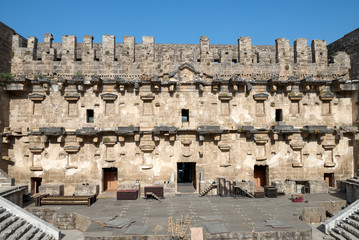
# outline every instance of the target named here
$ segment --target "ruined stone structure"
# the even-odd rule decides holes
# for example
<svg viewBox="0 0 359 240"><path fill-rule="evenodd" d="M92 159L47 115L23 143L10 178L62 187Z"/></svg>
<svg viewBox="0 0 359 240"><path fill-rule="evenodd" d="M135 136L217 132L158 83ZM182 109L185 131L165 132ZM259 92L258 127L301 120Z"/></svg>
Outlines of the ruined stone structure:
<svg viewBox="0 0 359 240"><path fill-rule="evenodd" d="M7 124L2 133L2 141L6 148L2 155L2 166L19 183L32 186L47 183L63 183L65 194L73 194L76 185L84 183L100 185L100 190L133 186L137 183L141 186L158 184L164 185L166 194L174 193L178 182L191 182L197 191L220 176L230 180L255 180L257 185L268 185L275 181L283 182L287 179L299 182L318 181L319 185L326 179L334 186L335 180L351 178L357 168L357 157L354 153L357 117L357 81L350 77L351 62L348 53L337 51L329 59L326 41L313 40L309 47L306 39L297 39L292 47L285 38L276 39L274 46L252 46L250 37L240 37L237 45L210 45L208 37L202 36L199 44L156 44L153 37L142 37L142 43L136 43L134 37L125 36L122 43L117 43L113 35L104 35L101 43L94 43L92 36L85 35L81 44L75 36L63 36L61 42L55 43L52 34L45 34L44 41L40 42L34 37L25 39L18 35L12 35L11 73L14 77L0 80L9 103Z"/></svg>

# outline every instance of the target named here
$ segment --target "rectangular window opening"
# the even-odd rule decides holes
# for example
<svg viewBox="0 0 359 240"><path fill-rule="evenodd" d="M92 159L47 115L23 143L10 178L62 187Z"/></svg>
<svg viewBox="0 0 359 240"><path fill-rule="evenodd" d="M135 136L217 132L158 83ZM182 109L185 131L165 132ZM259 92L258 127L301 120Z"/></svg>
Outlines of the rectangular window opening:
<svg viewBox="0 0 359 240"><path fill-rule="evenodd" d="M189 122L189 110L187 109L182 109L182 122Z"/></svg>
<svg viewBox="0 0 359 240"><path fill-rule="evenodd" d="M277 122L282 121L283 121L282 109L276 109L275 115L275 119Z"/></svg>
<svg viewBox="0 0 359 240"><path fill-rule="evenodd" d="M92 109L87 109L87 123L93 123L94 121L94 110Z"/></svg>
<svg viewBox="0 0 359 240"><path fill-rule="evenodd" d="M232 59L232 63L237 63L237 59Z"/></svg>
<svg viewBox="0 0 359 240"><path fill-rule="evenodd" d="M220 63L220 59L214 59L214 63Z"/></svg>

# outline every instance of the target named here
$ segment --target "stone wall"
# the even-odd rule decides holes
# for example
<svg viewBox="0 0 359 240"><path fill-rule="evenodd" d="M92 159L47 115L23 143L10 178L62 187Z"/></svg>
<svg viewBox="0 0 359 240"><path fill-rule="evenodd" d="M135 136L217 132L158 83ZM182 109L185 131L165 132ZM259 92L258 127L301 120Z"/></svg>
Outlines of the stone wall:
<svg viewBox="0 0 359 240"><path fill-rule="evenodd" d="M16 35L16 32L12 29L1 22L0 23L0 73L10 73L11 71L11 58L13 57L14 53L12 50L12 38L15 33Z"/></svg>
<svg viewBox="0 0 359 240"><path fill-rule="evenodd" d="M0 22L0 83L0 103L0 133L4 132L4 128L9 126L9 102L10 100L8 95L3 89L3 81L8 80L12 78L11 69L11 61L14 56L14 52L12 49L12 45L13 37L16 33L15 31L6 25ZM9 170L7 168L9 163L8 161L7 146L3 144L3 140L1 136L0 141L0 168L6 172ZM19 42L19 46L26 47L26 39L19 35L16 36Z"/></svg>
<svg viewBox="0 0 359 240"><path fill-rule="evenodd" d="M138 79L142 80L147 79L154 75L161 75L171 73L179 64L190 63L197 69L211 76L222 77L229 77L235 74L244 79L269 79L273 76L277 76L282 80L286 80L290 76L294 76L300 79L309 76L321 79L334 79L338 77L349 77L348 72L350 62L348 56L344 53L338 52L333 58L332 62L328 64L326 42L321 40L313 40L308 47L306 39L297 39L293 46L289 46L289 40L281 38L275 40L275 46L252 46L250 37L239 37L237 45L210 45L208 37L202 36L199 44L156 44L153 37L144 36L141 43L135 43L134 37L125 36L122 43L116 43L114 35L104 35L101 43L94 43L92 36L85 35L82 43L78 43L76 36L63 35L61 43L54 43L52 34L45 34L44 42L40 43L36 38L29 36L26 47L20 36L14 36L13 41L14 57L12 61L12 72L17 75L23 75L29 78L43 76L53 78L68 78L76 75L88 78L94 75L104 78L111 78L116 77L134 80Z"/></svg>
<svg viewBox="0 0 359 240"><path fill-rule="evenodd" d="M344 51L350 56L351 66L351 72L350 70L351 79L359 79L359 28L347 34L343 37L339 39L328 45L328 52L330 57L337 57L339 51Z"/></svg>
<svg viewBox="0 0 359 240"><path fill-rule="evenodd" d="M116 179L120 189L129 183L138 182L143 187L160 183L171 183L165 187L172 196L176 190L177 174L177 162L196 163L192 175L197 192L200 182L213 182L219 177L224 177L228 180L253 180L256 168L265 169L265 184L288 179L322 181L325 173L332 174L333 181L352 177L358 159L354 152L356 128L352 126L357 113L354 98L358 88L358 82L349 79L350 59L346 52L338 52L329 62L325 41L313 40L309 48L306 39L297 39L292 47L285 38L276 39L274 46L252 46L250 37L241 37L236 45L210 45L208 37L202 36L199 44L156 44L153 37L142 37L142 43L136 43L134 37L124 37L123 43L116 43L114 35L104 35L101 43L94 43L92 36L84 36L84 43L78 43L75 36L64 35L61 43L54 43L52 34L45 34L44 42L40 44L34 36L26 40L16 34L12 40L13 53L12 69L15 79L1 81L10 99L9 127L5 128L3 138L8 149L9 173L20 183L29 183L31 177L42 177L42 184L53 183L64 184L66 194L73 194L76 185L86 183L100 186L100 191L104 190L104 169L118 168ZM205 173L205 178L200 177L200 172Z"/></svg>
<svg viewBox="0 0 359 240"><path fill-rule="evenodd" d="M0 22L0 79L4 77L3 74L11 72L11 63L12 49L11 51L12 43L12 36L16 32L7 26ZM9 125L9 99L7 95L0 86L0 103L1 101L0 110L1 114L0 115L0 132L3 132L4 128ZM0 168L6 172L7 172L7 162L2 157L7 155L6 147L5 150L2 145L2 137L0 140Z"/></svg>
<svg viewBox="0 0 359 240"><path fill-rule="evenodd" d="M76 229L81 231L85 231L91 223L91 219L90 218L80 214L76 213L62 212L60 211L61 207L47 207L43 208L35 207L27 207L26 210L34 215L47 222L60 229L61 230L72 230Z"/></svg>
<svg viewBox="0 0 359 240"><path fill-rule="evenodd" d="M356 128L352 126L352 94L356 88L356 82L336 80L315 81L311 80L287 82L261 81L246 81L238 84L232 79L205 83L202 87L192 79L201 74L190 65L186 64L175 69L178 79L174 90L162 80L141 83L138 89L128 83L99 79L96 83L74 80L52 82L45 78L31 81L25 79L6 82L5 91L17 95L10 100L10 127L5 130L9 148L9 157L16 163L8 167L10 175L15 177L17 182L28 184L31 177L43 177L43 183L64 183L66 194L72 194L77 184L88 183L98 185L102 188L103 168L117 167L119 182L139 180L142 187L156 183L170 181L171 172L176 172L177 162L196 162L196 180L203 167L207 181L215 181L219 176L232 180L240 179L252 180L255 165L268 166L267 185L276 180L322 180L325 173L334 173L336 179L345 179L353 175L353 147L350 143L355 137ZM182 109L189 110L189 119L183 122ZM93 122L88 119L88 109L94 112Z"/></svg>

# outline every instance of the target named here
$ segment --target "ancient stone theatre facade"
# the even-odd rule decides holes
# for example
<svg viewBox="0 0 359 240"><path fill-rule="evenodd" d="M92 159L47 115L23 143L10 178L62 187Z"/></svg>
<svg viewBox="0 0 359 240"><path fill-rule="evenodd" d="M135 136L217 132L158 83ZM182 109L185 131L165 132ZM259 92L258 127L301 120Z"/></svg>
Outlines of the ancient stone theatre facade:
<svg viewBox="0 0 359 240"><path fill-rule="evenodd" d="M124 188L138 182L141 186L163 184L168 195L177 191L177 183L190 182L197 191L220 176L230 180L253 180L258 186L288 179L302 181L326 181L334 187L336 180L352 177L357 168L357 158L355 153L357 110L357 82L350 76L351 62L348 53L337 51L328 57L327 42L315 39L308 44L307 39L297 39L291 46L287 39L277 38L273 46L252 45L250 37L240 37L235 45L211 45L207 36L202 36L198 44L156 44L153 37L143 37L141 42L136 42L134 37L126 36L119 42L111 35L104 35L100 43L95 43L92 36L85 35L81 44L75 36L66 35L54 43L52 34L46 34L42 43L32 36L26 39L16 34L11 36L11 76L2 78L3 111L7 117L2 123L2 154L1 167L19 183L28 184L32 189L34 184L59 183L64 184L66 194L72 194L76 185L86 183L99 185L101 190Z"/></svg>

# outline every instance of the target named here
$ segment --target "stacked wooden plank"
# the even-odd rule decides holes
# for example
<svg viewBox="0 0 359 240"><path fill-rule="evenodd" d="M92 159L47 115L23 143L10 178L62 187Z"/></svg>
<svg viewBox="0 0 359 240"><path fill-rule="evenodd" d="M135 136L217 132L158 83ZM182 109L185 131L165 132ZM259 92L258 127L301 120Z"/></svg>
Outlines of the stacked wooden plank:
<svg viewBox="0 0 359 240"><path fill-rule="evenodd" d="M138 190L136 189L129 189L125 190L118 190L117 193L117 200L136 200L138 197Z"/></svg>
<svg viewBox="0 0 359 240"><path fill-rule="evenodd" d="M148 193L153 193L160 198L164 198L164 193L163 186L146 186L148 187L144 187L145 197L147 194Z"/></svg>
<svg viewBox="0 0 359 240"><path fill-rule="evenodd" d="M47 205L86 205L91 206L96 200L96 195L84 196L52 196L46 195L48 196L42 196L38 197L35 201L36 206Z"/></svg>

